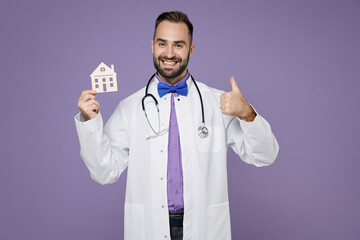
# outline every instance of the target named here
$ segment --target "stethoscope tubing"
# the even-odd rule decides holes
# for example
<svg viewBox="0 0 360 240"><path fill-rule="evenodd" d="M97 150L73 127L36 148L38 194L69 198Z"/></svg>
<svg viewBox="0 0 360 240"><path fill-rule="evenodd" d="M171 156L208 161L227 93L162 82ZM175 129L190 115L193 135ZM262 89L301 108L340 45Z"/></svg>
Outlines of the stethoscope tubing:
<svg viewBox="0 0 360 240"><path fill-rule="evenodd" d="M147 115L145 108L145 100L147 97L151 97L154 101L157 109L159 123L160 125L160 120L158 102L157 100L152 93L148 93L148 89L151 82L155 76L156 73L154 73L149 79L145 89L145 94L143 98L142 99L142 108L145 114L146 120L147 118L148 123L153 131L155 133L158 135L161 133L160 128L158 132L155 131L149 121ZM204 109L202 97L201 93L197 84L194 78L193 78L191 74L190 76L197 90L199 97L201 105L202 117L202 124L198 129L199 136L203 138L207 136L208 134L208 130L205 126L205 122Z"/></svg>

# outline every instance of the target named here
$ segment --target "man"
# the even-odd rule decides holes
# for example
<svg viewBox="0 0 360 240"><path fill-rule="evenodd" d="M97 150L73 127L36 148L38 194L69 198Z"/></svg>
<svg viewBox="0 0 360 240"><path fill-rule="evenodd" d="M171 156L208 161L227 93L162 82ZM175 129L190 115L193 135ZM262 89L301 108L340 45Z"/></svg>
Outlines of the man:
<svg viewBox="0 0 360 240"><path fill-rule="evenodd" d="M238 154L243 161L256 166L265 166L274 162L278 152L278 145L269 125L245 100L233 77L231 79L232 91L226 93L209 87L199 82L194 83L187 69L187 64L194 51L195 45L192 41L193 26L184 13L178 12L165 12L157 18L153 38L151 42L154 63L157 73L146 88L140 90L120 102L104 128L95 91L89 90L82 92L78 102L81 112L75 118L81 149L81 155L94 180L102 184L114 183L127 167L127 180L125 206L125 240L138 239L158 240L162 239L231 240L230 219L227 184L226 155L228 145ZM203 125L203 113L208 134L198 134L198 127ZM156 111L154 98L148 96L142 102L145 92L152 95L158 102L159 112ZM147 116L143 113L142 104L146 110Z"/></svg>

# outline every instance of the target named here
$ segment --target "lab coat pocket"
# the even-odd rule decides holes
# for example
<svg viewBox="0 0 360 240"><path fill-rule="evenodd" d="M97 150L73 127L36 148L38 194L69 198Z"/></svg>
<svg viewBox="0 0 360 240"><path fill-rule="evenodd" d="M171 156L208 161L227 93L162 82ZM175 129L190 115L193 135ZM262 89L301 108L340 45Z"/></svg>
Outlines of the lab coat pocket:
<svg viewBox="0 0 360 240"><path fill-rule="evenodd" d="M220 150L221 142L221 128L217 126L207 126L208 130L208 136L202 138L199 136L197 136L197 142L199 151L203 153L215 153L219 151Z"/></svg>
<svg viewBox="0 0 360 240"><path fill-rule="evenodd" d="M230 216L229 207L229 202L213 205L208 206L207 211L207 240L230 240L231 238Z"/></svg>
<svg viewBox="0 0 360 240"><path fill-rule="evenodd" d="M124 231L125 239L128 240L144 240L145 238L145 230L144 209L144 205L140 204L131 204L125 203L124 210Z"/></svg>

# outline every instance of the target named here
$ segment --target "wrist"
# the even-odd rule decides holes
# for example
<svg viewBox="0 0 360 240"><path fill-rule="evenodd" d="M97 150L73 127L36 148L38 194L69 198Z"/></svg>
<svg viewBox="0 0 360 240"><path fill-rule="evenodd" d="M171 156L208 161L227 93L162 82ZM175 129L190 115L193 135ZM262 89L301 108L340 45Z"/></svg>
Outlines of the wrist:
<svg viewBox="0 0 360 240"><path fill-rule="evenodd" d="M240 118L242 120L247 121L245 122L250 122L254 121L254 120L257 115L256 113L251 106L252 105L247 104L246 108L245 109L244 113L237 117Z"/></svg>

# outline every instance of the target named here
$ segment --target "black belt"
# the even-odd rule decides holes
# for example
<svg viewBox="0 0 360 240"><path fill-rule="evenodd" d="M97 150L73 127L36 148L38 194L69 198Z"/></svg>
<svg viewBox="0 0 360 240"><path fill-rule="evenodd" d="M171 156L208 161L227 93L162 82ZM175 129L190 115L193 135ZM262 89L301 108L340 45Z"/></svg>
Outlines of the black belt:
<svg viewBox="0 0 360 240"><path fill-rule="evenodd" d="M184 212L180 212L170 213L169 211L169 217L170 227L182 227L183 225L183 220Z"/></svg>

